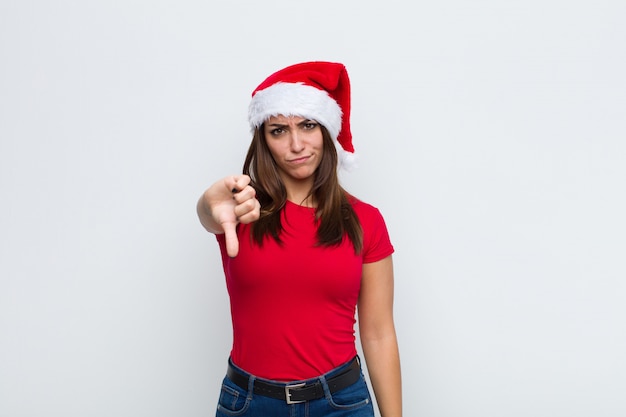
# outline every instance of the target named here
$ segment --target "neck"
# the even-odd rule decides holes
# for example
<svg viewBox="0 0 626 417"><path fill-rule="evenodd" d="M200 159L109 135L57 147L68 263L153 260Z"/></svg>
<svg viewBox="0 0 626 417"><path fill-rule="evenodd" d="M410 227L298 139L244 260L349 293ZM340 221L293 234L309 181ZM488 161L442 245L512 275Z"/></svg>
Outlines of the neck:
<svg viewBox="0 0 626 417"><path fill-rule="evenodd" d="M287 193L287 200L299 205L309 207L316 207L317 203L314 198L311 194L312 185L313 181L308 179L304 181L288 181L284 182Z"/></svg>

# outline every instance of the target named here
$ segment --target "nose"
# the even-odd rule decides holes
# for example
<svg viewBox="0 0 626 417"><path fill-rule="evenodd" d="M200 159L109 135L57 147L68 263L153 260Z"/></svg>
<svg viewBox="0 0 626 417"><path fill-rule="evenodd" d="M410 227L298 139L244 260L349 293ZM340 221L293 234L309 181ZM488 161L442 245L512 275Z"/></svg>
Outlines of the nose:
<svg viewBox="0 0 626 417"><path fill-rule="evenodd" d="M291 141L290 143L291 151L295 153L298 153L304 150L304 144L303 140L299 135L297 131L293 131L291 135Z"/></svg>

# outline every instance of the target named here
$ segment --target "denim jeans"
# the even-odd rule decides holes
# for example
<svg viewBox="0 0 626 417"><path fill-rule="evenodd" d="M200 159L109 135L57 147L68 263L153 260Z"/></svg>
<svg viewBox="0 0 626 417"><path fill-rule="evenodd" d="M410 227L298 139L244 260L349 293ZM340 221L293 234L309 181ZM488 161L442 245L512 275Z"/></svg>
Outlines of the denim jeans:
<svg viewBox="0 0 626 417"><path fill-rule="evenodd" d="M327 373L316 378L303 381L293 381L288 384L294 384L318 380L322 385L325 396L322 398L295 404L288 404L282 400L267 397L253 393L252 388L255 378L236 366L231 364L241 373L250 377L249 386L247 390L241 388L232 382L228 377L224 378L217 408L216 417L231 417L235 416L252 417L368 417L374 417L374 412L371 397L365 380L362 371L359 380L353 384L336 392L331 394L327 383L327 379L339 373L348 366L349 362Z"/></svg>

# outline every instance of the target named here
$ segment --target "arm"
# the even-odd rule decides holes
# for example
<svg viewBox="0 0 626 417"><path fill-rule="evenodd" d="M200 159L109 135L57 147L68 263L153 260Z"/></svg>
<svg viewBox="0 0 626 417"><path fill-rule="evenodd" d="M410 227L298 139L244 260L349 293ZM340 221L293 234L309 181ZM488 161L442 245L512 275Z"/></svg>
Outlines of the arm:
<svg viewBox="0 0 626 417"><path fill-rule="evenodd" d="M380 261L363 265L363 272L358 305L359 328L362 348L379 409L382 417L400 417L402 413L402 393L400 364L398 347L393 318L393 296L394 290L392 257L390 256Z"/></svg>

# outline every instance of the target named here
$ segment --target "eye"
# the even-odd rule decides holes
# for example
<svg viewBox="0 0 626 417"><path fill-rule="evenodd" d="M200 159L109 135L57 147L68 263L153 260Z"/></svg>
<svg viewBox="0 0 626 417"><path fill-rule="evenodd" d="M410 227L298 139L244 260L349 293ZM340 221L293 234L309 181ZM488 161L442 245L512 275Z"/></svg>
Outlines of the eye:
<svg viewBox="0 0 626 417"><path fill-rule="evenodd" d="M283 128L276 128L269 131L270 135L275 136L277 136L285 132Z"/></svg>
<svg viewBox="0 0 626 417"><path fill-rule="evenodd" d="M304 124L304 129L307 130L311 130L315 129L318 125L317 123L313 122L308 122Z"/></svg>

